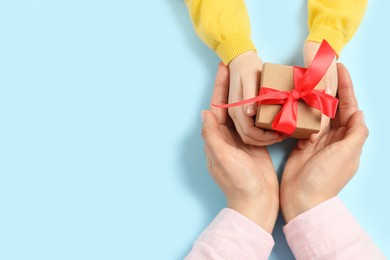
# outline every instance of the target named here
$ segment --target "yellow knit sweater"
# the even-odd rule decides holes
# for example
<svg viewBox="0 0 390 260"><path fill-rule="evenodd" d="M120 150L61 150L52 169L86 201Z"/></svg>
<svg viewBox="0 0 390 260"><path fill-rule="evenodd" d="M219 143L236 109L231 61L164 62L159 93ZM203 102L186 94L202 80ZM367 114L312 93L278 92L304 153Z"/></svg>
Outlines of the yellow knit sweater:
<svg viewBox="0 0 390 260"><path fill-rule="evenodd" d="M185 0L196 31L198 35L210 48L214 50L224 63L227 64L237 56L249 50L256 50L250 35L250 27L248 14L245 5L244 0ZM308 20L309 34L306 41L320 42L325 38L335 50L339 54L344 46L352 37L356 31L364 15L368 0L308 0Z"/></svg>

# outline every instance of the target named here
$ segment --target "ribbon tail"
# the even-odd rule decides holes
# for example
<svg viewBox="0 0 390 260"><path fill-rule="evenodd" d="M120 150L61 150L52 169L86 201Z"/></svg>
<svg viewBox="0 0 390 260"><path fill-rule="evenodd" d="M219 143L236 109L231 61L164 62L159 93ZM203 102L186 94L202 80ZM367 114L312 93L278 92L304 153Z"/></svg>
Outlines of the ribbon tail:
<svg viewBox="0 0 390 260"><path fill-rule="evenodd" d="M256 96L256 97L241 101L228 104L212 104L212 106L220 108L228 108L232 107L239 106L255 102L259 101L261 98L260 96Z"/></svg>
<svg viewBox="0 0 390 260"><path fill-rule="evenodd" d="M282 91L277 91L269 88L263 87L260 92L258 96L248 99L241 101L228 104L212 104L212 106L220 108L227 108L239 106L256 102L259 104L283 104L288 95L288 92Z"/></svg>
<svg viewBox="0 0 390 260"><path fill-rule="evenodd" d="M272 123L272 128L277 131L283 133L287 135L292 135L296 129L297 115L298 106L298 102L291 97L289 97L286 101L282 108L279 112L274 119Z"/></svg>
<svg viewBox="0 0 390 260"><path fill-rule="evenodd" d="M320 111L325 115L331 118L334 118L336 114L339 100L336 98L332 96L327 94L323 91L315 90L314 89L311 93L302 98L308 105Z"/></svg>

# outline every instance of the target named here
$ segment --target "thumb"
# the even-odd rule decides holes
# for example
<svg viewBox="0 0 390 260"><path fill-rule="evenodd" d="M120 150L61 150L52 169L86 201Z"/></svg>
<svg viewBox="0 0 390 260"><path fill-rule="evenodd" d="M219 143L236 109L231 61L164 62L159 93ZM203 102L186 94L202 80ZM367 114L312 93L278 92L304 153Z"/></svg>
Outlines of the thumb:
<svg viewBox="0 0 390 260"><path fill-rule="evenodd" d="M345 140L349 143L348 147L351 149L356 149L361 150L368 136L369 132L364 120L364 115L362 111L356 111L351 117L347 125L348 129L345 136Z"/></svg>
<svg viewBox="0 0 390 260"><path fill-rule="evenodd" d="M205 143L205 148L213 153L217 151L223 151L228 145L224 139L220 130L220 126L214 114L209 111L205 110L203 110L201 116L202 114L202 129L201 133Z"/></svg>

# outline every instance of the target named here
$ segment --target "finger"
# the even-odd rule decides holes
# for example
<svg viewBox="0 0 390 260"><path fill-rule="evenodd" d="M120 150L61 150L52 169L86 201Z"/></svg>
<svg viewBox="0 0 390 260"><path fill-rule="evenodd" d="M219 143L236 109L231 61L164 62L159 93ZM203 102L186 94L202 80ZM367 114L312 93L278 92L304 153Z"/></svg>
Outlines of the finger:
<svg viewBox="0 0 390 260"><path fill-rule="evenodd" d="M235 127L234 122L230 116L227 116L226 123L225 125L230 129L235 129Z"/></svg>
<svg viewBox="0 0 390 260"><path fill-rule="evenodd" d="M355 96L352 81L350 75L348 71L343 64L338 64L338 82L339 90L338 88L339 104L339 118L341 126L346 126L350 118L354 113L358 111L358 103Z"/></svg>
<svg viewBox="0 0 390 260"><path fill-rule="evenodd" d="M241 81L243 89L243 100L246 100L254 97L257 96L259 88L260 80L260 68L259 67L258 71L251 72L246 75L248 76L243 76L241 77ZM244 105L244 110L247 116L252 116L256 115L256 110L257 110L255 102Z"/></svg>
<svg viewBox="0 0 390 260"><path fill-rule="evenodd" d="M219 63L216 78L215 80L213 94L211 100L211 104L225 104L228 102L229 82L229 68L222 63ZM226 123L227 113L227 109L218 108L211 105L210 110L216 117L219 124L224 124Z"/></svg>
<svg viewBox="0 0 390 260"><path fill-rule="evenodd" d="M331 122L331 128L334 129L338 129L340 126L339 111L337 111L335 116L336 117L332 119Z"/></svg>
<svg viewBox="0 0 390 260"><path fill-rule="evenodd" d="M334 59L331 64L327 72L324 77L325 93L332 96L335 96L337 92L338 80L337 72L336 59ZM322 114L321 119L321 125L320 130L318 133L311 135L309 139L314 143L317 140L322 136L328 132L330 128L330 118Z"/></svg>
<svg viewBox="0 0 390 260"><path fill-rule="evenodd" d="M369 132L364 120L364 115L362 111L357 111L351 116L347 126L348 128L345 135L344 141L346 145L344 146L350 151L360 151L362 148L368 136Z"/></svg>
<svg viewBox="0 0 390 260"><path fill-rule="evenodd" d="M272 131L266 131L262 129L255 126L252 118L245 115L242 110L240 111L235 111L236 113L231 117L235 124L236 129L242 140L246 144L261 146L270 145L283 140L283 137L279 133Z"/></svg>
<svg viewBox="0 0 390 260"><path fill-rule="evenodd" d="M211 156L215 155L216 152L226 150L229 146L224 139L222 134L220 130L219 124L216 117L215 116L212 112L205 110L203 111L202 112L202 138L204 139L205 145L205 149L209 150Z"/></svg>
<svg viewBox="0 0 390 260"><path fill-rule="evenodd" d="M332 62L327 71L324 77L325 83L324 81L325 87L325 93L326 93L332 96L336 96L338 84L338 75L337 70L336 57Z"/></svg>
<svg viewBox="0 0 390 260"><path fill-rule="evenodd" d="M314 143L325 134L329 132L330 128L330 118L324 115L322 115L321 118L321 125L320 130L318 133L312 134L309 138L310 142Z"/></svg>
<svg viewBox="0 0 390 260"><path fill-rule="evenodd" d="M296 144L296 148L299 150L305 150L309 148L309 147L313 147L314 149L313 143L310 138L308 139L299 139Z"/></svg>

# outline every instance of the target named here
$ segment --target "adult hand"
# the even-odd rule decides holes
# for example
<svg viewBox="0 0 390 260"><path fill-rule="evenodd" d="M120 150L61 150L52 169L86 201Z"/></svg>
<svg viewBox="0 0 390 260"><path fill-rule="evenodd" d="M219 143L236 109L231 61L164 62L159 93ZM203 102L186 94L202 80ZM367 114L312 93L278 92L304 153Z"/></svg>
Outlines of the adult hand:
<svg viewBox="0 0 390 260"><path fill-rule="evenodd" d="M314 142L307 140L302 140L298 141L297 146L290 155L287 161L282 178L280 196L282 212L286 222L298 215L337 195L354 175L358 168L363 145L368 135L368 130L365 124L362 111L358 111L358 104L354 92L351 79L347 70L342 64L338 64L338 80L339 88L338 93L340 102L337 116L331 123L331 129Z"/></svg>
<svg viewBox="0 0 390 260"><path fill-rule="evenodd" d="M202 111L202 118L203 122L202 135L205 142L205 149L208 168L212 177L224 193L227 199L227 207L235 210L253 221L265 230L271 233L275 224L279 208L279 187L277 177L269 154L266 148L249 145L243 143L227 113L226 109L211 107L209 111ZM216 78L214 92L212 98L212 103L226 103L228 98L229 78L229 69L220 63Z"/></svg>
<svg viewBox="0 0 390 260"><path fill-rule="evenodd" d="M333 61L324 77L325 85L325 92L330 95L335 96L337 92L338 78L337 72L336 57ZM314 58L320 46L320 43L314 42L305 42L303 52L305 67L309 66ZM321 128L320 132L315 134L311 135L309 139L311 142L315 142L322 134L328 132L330 125L330 118L322 114L321 123Z"/></svg>
<svg viewBox="0 0 390 260"><path fill-rule="evenodd" d="M254 51L248 51L233 59L229 65L230 75L229 103L236 102L252 98L258 95L260 83L260 76L262 68L262 62L261 60ZM253 145L262 146L270 145L283 140L283 136L273 131L266 131L255 126L253 118L257 111L256 103L252 103L246 105L229 108L229 114L235 125L236 130L244 143Z"/></svg>

